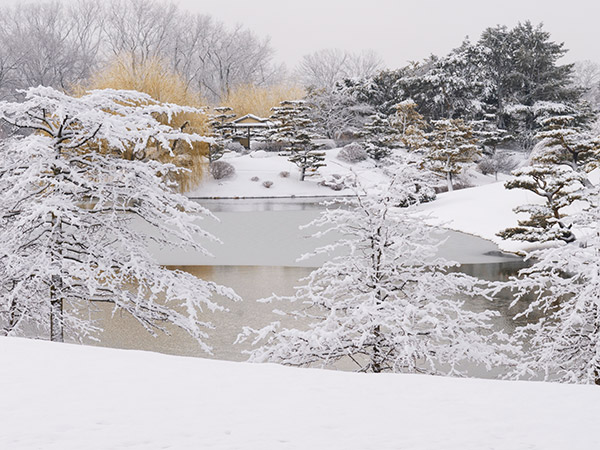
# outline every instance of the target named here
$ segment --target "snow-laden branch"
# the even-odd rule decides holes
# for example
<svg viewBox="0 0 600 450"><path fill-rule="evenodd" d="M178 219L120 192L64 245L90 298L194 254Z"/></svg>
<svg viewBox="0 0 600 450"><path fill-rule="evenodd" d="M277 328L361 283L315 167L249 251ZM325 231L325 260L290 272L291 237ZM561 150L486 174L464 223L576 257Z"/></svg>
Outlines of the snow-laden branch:
<svg viewBox="0 0 600 450"><path fill-rule="evenodd" d="M149 243L208 253L199 242L217 239L202 229L198 220L213 217L206 209L175 192L169 185L169 175L182 169L158 161L123 158L125 149L146 147L151 141L169 148L168 143L175 139L183 139L189 142L208 139L195 135L182 133L158 122L156 115L171 115L190 108L159 103L140 93L129 91L93 91L79 98L73 98L49 88L40 87L26 91L23 104L0 102L0 117L23 128L51 130L4 142L1 150L0 173L0 324L3 334L20 333L24 326L38 325L43 329L63 330L80 337L91 335L101 324L90 323L87 312L90 300L110 301L119 309L129 312L149 331L168 330L167 323L182 328L199 341L204 351L210 351L205 330L212 328L206 313L225 308L212 298L219 296L238 299L233 291L182 272L169 270L158 265L148 250ZM61 307L50 314L54 304Z"/></svg>
<svg viewBox="0 0 600 450"><path fill-rule="evenodd" d="M268 301L291 301L303 307L289 314L298 320L298 328L287 328L280 322L275 322L260 330L246 328L238 340L252 339L255 344L263 344L251 352L250 361L270 361L299 366L313 365L328 366L345 359L352 361L360 371L381 371L463 374L467 361L489 368L509 363L512 347L504 343L506 335L492 331L490 321L496 313L490 311L474 312L463 308L464 298L482 293L475 278L448 270L455 264L436 258L436 244L428 227L412 215L412 207L400 208L414 192L408 188L413 185L414 179L406 177L406 167L396 167L396 176L390 186L380 191L359 192L352 205L326 209L313 224L332 230L343 236L338 245L345 249L343 255L335 257L304 278L292 297L271 297Z"/></svg>

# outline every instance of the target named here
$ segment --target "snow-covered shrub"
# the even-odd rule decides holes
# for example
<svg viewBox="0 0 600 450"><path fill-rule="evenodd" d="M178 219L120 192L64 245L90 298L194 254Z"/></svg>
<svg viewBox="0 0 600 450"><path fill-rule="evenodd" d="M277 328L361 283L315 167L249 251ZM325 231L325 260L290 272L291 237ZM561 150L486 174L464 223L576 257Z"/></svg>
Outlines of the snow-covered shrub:
<svg viewBox="0 0 600 450"><path fill-rule="evenodd" d="M250 155L251 158L266 158L274 156L272 154L267 152L264 150L257 150L250 153Z"/></svg>
<svg viewBox="0 0 600 450"><path fill-rule="evenodd" d="M279 173L279 176L283 178L288 178L290 176L290 172L286 171L283 171Z"/></svg>
<svg viewBox="0 0 600 450"><path fill-rule="evenodd" d="M322 186L328 187L335 191L340 191L346 187L345 179L341 175L337 174L333 174L319 183Z"/></svg>
<svg viewBox="0 0 600 450"><path fill-rule="evenodd" d="M266 188L270 188L273 184L273 182L271 181L265 181L264 180L263 185Z"/></svg>
<svg viewBox="0 0 600 450"><path fill-rule="evenodd" d="M259 181L259 177L257 176L253 176L251 179L252 182L257 182Z"/></svg>
<svg viewBox="0 0 600 450"><path fill-rule="evenodd" d="M235 174L235 170L234 166L227 162L218 160L214 162L210 165L210 170L211 174L215 180L219 180L229 178Z"/></svg>
<svg viewBox="0 0 600 450"><path fill-rule="evenodd" d="M336 144L334 140L332 139L315 139L313 142L318 145L320 149L324 150L328 150L336 148Z"/></svg>
<svg viewBox="0 0 600 450"><path fill-rule="evenodd" d="M259 142L255 141L256 142L251 143L251 150L256 151L261 150L269 152L278 152L282 150L286 145L284 142L264 141Z"/></svg>
<svg viewBox="0 0 600 450"><path fill-rule="evenodd" d="M497 151L495 154L486 156L483 157L478 164L478 169L485 175L495 175L497 180L497 173L504 173L508 174L518 166L518 161L514 158L509 153Z"/></svg>
<svg viewBox="0 0 600 450"><path fill-rule="evenodd" d="M355 163L366 160L368 156L366 151L361 144L357 143L352 143L347 145L339 151L337 158L343 161L350 163Z"/></svg>
<svg viewBox="0 0 600 450"><path fill-rule="evenodd" d="M241 153L245 151L246 151L246 149L243 145L236 141L232 141L226 145L226 149L237 153Z"/></svg>

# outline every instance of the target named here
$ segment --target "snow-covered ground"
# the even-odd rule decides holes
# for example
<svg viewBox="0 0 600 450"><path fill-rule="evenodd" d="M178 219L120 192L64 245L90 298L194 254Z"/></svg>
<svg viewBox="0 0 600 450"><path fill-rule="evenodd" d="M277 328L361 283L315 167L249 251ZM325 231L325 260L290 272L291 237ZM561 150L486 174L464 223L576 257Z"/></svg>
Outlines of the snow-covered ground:
<svg viewBox="0 0 600 450"><path fill-rule="evenodd" d="M478 236L496 243L503 251L518 252L529 249L533 246L525 242L510 240L504 240L495 234L506 228L516 226L519 216L512 210L519 205L543 203L543 199L528 191L520 189L506 190L502 181L446 193L439 194L435 201L420 206L429 224L438 225L454 230Z"/></svg>
<svg viewBox="0 0 600 450"><path fill-rule="evenodd" d="M195 190L186 194L193 198L238 198L283 197L321 197L347 195L353 194L351 190L335 191L329 188L318 184L323 178L327 179L334 174L344 176L354 173L363 181L369 183L383 182L386 178L381 172L375 169L372 162L366 161L355 164L350 164L337 159L339 148L326 151L326 166L320 169L318 176L308 177L303 182L299 181L300 172L297 166L275 152L255 151L248 154L228 153L221 160L231 163L236 168L236 173L232 178L216 181L209 175L203 183ZM273 185L269 189L263 186L264 181L272 181ZM281 177L281 172L289 172L289 177ZM259 181L250 181L254 177L258 177Z"/></svg>
<svg viewBox="0 0 600 450"><path fill-rule="evenodd" d="M446 378L417 375L363 374L206 360L135 351L128 351L0 337L0 385L2 389L0 413L0 448L8 450L204 449L321 449L482 450L590 450L600 448L597 420L600 414L600 390L593 386Z"/></svg>

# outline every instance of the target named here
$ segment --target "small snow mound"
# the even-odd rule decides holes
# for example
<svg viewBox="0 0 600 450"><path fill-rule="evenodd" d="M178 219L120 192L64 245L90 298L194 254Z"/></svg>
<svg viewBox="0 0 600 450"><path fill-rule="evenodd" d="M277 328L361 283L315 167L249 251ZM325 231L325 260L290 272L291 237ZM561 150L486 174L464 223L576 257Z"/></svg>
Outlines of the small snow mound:
<svg viewBox="0 0 600 450"><path fill-rule="evenodd" d="M255 151L251 152L249 156L252 158L268 158L273 156L277 154L275 153L269 152L262 150L257 150Z"/></svg>

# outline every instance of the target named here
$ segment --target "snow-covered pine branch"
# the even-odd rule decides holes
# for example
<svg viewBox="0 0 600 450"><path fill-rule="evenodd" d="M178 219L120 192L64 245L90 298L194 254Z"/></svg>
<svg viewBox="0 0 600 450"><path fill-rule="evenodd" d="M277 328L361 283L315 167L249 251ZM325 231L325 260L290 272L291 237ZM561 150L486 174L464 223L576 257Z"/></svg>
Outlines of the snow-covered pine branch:
<svg viewBox="0 0 600 450"><path fill-rule="evenodd" d="M448 271L453 264L436 257L436 244L430 228L412 214L412 208L396 208L397 204L410 203L405 195L413 195L413 181L403 178L404 170L399 167L390 186L379 192L362 192L342 207L327 210L311 224L344 236L336 244L316 251L325 252L341 247L344 251L311 273L291 297L272 297L266 301L290 301L302 308L289 314L308 323L306 328L284 328L280 322L273 323L261 330L245 329L239 340L253 339L262 345L251 352L250 360L256 362L270 361L299 366L330 366L340 360L354 361L358 371L378 371L464 374L464 362L481 364L488 368L506 363L509 359L503 342L505 335L491 331L490 320L496 313L490 311L474 312L464 309L462 298L478 294L477 280L464 274Z"/></svg>
<svg viewBox="0 0 600 450"><path fill-rule="evenodd" d="M545 205L531 204L519 206L514 211L518 213L526 213L530 217L518 221L518 225L501 231L497 235L505 239L512 239L533 242L543 242L555 240L562 240L566 242L574 241L576 237L571 230L571 226L565 221L564 209L576 201L583 199L581 192L586 180L586 176L564 165L551 165L536 164L512 171L514 178L505 183L506 189L525 189L545 199Z"/></svg>
<svg viewBox="0 0 600 450"><path fill-rule="evenodd" d="M0 331L8 335L22 332L24 326L36 325L49 332L53 340L63 340L63 331L80 338L97 330L96 324L90 323L87 312L91 301L107 301L130 313L150 332L162 330L167 322L180 327L196 338L205 351L209 351L206 330L211 327L205 312L224 308L212 300L214 293L237 300L233 291L180 271L172 271L158 265L148 251L151 240L161 245L206 252L196 239L216 240L196 223L203 216L211 216L208 211L175 191L168 176L181 168L142 157L149 145L169 148L174 140L205 140L202 136L182 133L158 122L157 115L173 115L187 108L156 102L146 95L131 91L92 91L76 99L49 88L40 87L26 90L24 103L0 103L0 118L19 128L36 130L30 135L2 142L0 163Z"/></svg>
<svg viewBox="0 0 600 450"><path fill-rule="evenodd" d="M477 141L474 137L471 127L459 118L455 120L438 120L432 122L433 130L427 134L428 141L424 145L424 166L444 177L446 179L448 191L452 191L454 187L453 182L453 178L464 170L467 165L473 163L476 158L480 156L480 151L477 145Z"/></svg>
<svg viewBox="0 0 600 450"><path fill-rule="evenodd" d="M594 204L591 208L576 215L574 219L584 235L576 242L536 250L528 254L532 266L521 270L518 275L507 282L499 284L499 288L511 287L515 293L515 302L528 302L527 307L518 317L525 316L530 323L516 328L513 338L528 349L512 374L516 377L524 378L544 376L546 380L551 380L572 383L600 384L600 210L598 206L600 198L598 188L592 188L585 195Z"/></svg>

